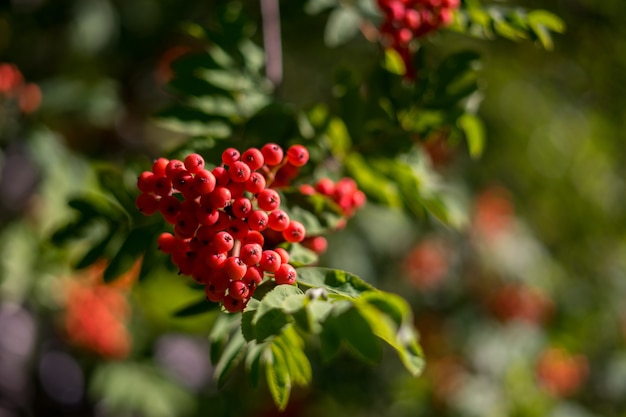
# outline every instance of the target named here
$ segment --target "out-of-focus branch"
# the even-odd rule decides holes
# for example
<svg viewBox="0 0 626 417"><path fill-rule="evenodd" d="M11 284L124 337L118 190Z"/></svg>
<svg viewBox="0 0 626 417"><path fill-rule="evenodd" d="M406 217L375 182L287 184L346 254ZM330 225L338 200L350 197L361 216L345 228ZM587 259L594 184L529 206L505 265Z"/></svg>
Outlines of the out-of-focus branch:
<svg viewBox="0 0 626 417"><path fill-rule="evenodd" d="M264 46L266 57L266 76L277 89L282 82L282 48L279 4L279 0L261 0L261 8L263 27Z"/></svg>

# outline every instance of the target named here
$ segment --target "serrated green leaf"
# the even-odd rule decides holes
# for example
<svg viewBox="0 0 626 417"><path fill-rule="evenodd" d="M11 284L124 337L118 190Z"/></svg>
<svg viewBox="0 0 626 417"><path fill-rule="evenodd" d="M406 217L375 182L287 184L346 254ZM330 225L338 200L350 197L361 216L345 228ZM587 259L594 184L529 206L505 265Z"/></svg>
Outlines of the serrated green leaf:
<svg viewBox="0 0 626 417"><path fill-rule="evenodd" d="M181 318L190 317L201 314L204 314L208 312L215 311L219 309L220 304L209 301L204 297L187 305L179 309L174 312L174 317Z"/></svg>
<svg viewBox="0 0 626 417"><path fill-rule="evenodd" d="M254 328L255 339L260 342L265 340L269 337L280 334L286 325L294 321L290 314L304 307L305 296L299 288L289 285L278 285L264 296L261 300L251 322Z"/></svg>
<svg viewBox="0 0 626 417"><path fill-rule="evenodd" d="M465 113L456 121L466 137L470 155L472 158L476 158L482 155L486 141L486 137L485 128L481 119L474 115L469 113Z"/></svg>
<svg viewBox="0 0 626 417"><path fill-rule="evenodd" d="M104 272L103 277L104 282L111 282L129 270L136 260L143 255L149 245L152 241L157 230L153 227L138 227L133 229L129 232L117 253L110 262Z"/></svg>
<svg viewBox="0 0 626 417"><path fill-rule="evenodd" d="M358 277L345 271L334 269L318 267L303 267L297 269L298 275L297 281L298 285L313 288L321 287L330 293L351 298L357 297L365 291L375 290L375 288Z"/></svg>
<svg viewBox="0 0 626 417"><path fill-rule="evenodd" d="M285 409L287 405L291 391L291 382L288 364L284 355L284 352L277 346L273 344L271 346L271 361L268 362L265 367L266 371L266 378L269 390L276 406L281 412Z"/></svg>
<svg viewBox="0 0 626 417"><path fill-rule="evenodd" d="M375 291L363 293L358 299L358 303L366 303L372 305L390 318L398 327L405 323L411 314L411 310L406 301L402 297L390 293Z"/></svg>
<svg viewBox="0 0 626 417"><path fill-rule="evenodd" d="M351 6L343 5L330 12L324 34L324 41L328 47L335 47L345 43L352 39L359 31L359 26L361 23L362 19L356 8Z"/></svg>
<svg viewBox="0 0 626 417"><path fill-rule="evenodd" d="M312 376L311 366L309 361L302 349L304 345L300 337L291 325L279 336L274 339L273 344L282 350L285 359L289 369L290 380L295 384L304 386L310 383Z"/></svg>
<svg viewBox="0 0 626 417"><path fill-rule="evenodd" d="M245 363L246 371L247 369L253 387L257 387L260 379L261 365L261 359L264 352L268 349L269 343L261 343L259 344L253 341L249 343L248 348L246 352Z"/></svg>
<svg viewBox="0 0 626 417"><path fill-rule="evenodd" d="M214 369L214 376L217 382L218 387L222 387L233 370L241 361L244 357L247 342L245 340L241 332L235 332L228 341Z"/></svg>

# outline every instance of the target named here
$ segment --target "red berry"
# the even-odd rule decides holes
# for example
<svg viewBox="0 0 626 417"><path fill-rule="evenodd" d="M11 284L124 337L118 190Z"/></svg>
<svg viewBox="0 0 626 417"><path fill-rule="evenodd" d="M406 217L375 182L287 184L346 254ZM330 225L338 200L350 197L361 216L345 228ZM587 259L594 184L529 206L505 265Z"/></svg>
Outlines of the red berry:
<svg viewBox="0 0 626 417"><path fill-rule="evenodd" d="M282 162L284 154L283 149L278 145L274 143L268 143L261 148L262 153L265 161L265 164L269 166L274 166L278 165Z"/></svg>
<svg viewBox="0 0 626 417"><path fill-rule="evenodd" d="M205 293L208 300L214 302L218 302L222 301L225 297L226 296L226 292L224 291L220 291L216 290L215 286L211 284L210 284L205 287Z"/></svg>
<svg viewBox="0 0 626 417"><path fill-rule="evenodd" d="M287 154L287 158L289 163L297 167L301 167L307 163L309 158L309 152L304 146L300 145L293 145L288 149Z"/></svg>
<svg viewBox="0 0 626 417"><path fill-rule="evenodd" d="M185 238L189 238L194 236L196 230L199 225L194 213L185 212L181 211L176 218L175 225L175 233L178 237Z"/></svg>
<svg viewBox="0 0 626 417"><path fill-rule="evenodd" d="M286 263L281 265L275 273L274 278L277 284L283 284L290 285L295 282L297 277L297 273L295 269L292 265Z"/></svg>
<svg viewBox="0 0 626 417"><path fill-rule="evenodd" d="M284 229L282 233L285 240L292 243L296 242L300 242L304 239L306 235L306 231L304 227L300 222L292 220L286 228Z"/></svg>
<svg viewBox="0 0 626 417"><path fill-rule="evenodd" d="M234 240L233 236L229 233L225 231L221 231L216 233L211 241L214 249L220 252L228 252L233 248L234 244Z"/></svg>
<svg viewBox="0 0 626 417"><path fill-rule="evenodd" d="M229 312L233 313L242 311L245 307L246 304L245 301L236 299L229 294L228 294L224 297L223 302L224 308Z"/></svg>
<svg viewBox="0 0 626 417"><path fill-rule="evenodd" d="M268 225L270 229L277 231L282 231L290 224L290 219L286 212L282 211L284 210L277 209L268 214Z"/></svg>
<svg viewBox="0 0 626 417"><path fill-rule="evenodd" d="M170 233L165 232L160 234L157 240L158 249L167 254L172 254L175 250L178 245L179 240L175 236Z"/></svg>
<svg viewBox="0 0 626 417"><path fill-rule="evenodd" d="M166 176L166 168L169 162L169 160L165 158L159 158L154 161L152 168L152 172L158 177L162 177Z"/></svg>
<svg viewBox="0 0 626 417"><path fill-rule="evenodd" d="M201 225L208 226L214 225L218 221L219 217L219 210L211 208L207 208L199 205L195 211L196 218Z"/></svg>
<svg viewBox="0 0 626 417"><path fill-rule="evenodd" d="M262 191L266 187L266 182L265 178L260 172L254 172L250 174L250 178L246 181L245 186L245 190L253 194L256 194Z"/></svg>
<svg viewBox="0 0 626 417"><path fill-rule="evenodd" d="M173 188L179 191L184 194L188 193L191 189L194 181L194 179L192 175L189 171L185 170L180 170L176 172L176 173L172 181Z"/></svg>
<svg viewBox="0 0 626 417"><path fill-rule="evenodd" d="M326 238L322 236L316 236L314 237L306 238L301 242L303 246L309 249L318 254L322 254L326 251L328 243Z"/></svg>
<svg viewBox="0 0 626 417"><path fill-rule="evenodd" d="M247 283L248 285L253 284L259 284L262 282L263 278L263 272L260 267L256 266L248 266L246 273L244 276L243 281Z"/></svg>
<svg viewBox="0 0 626 417"><path fill-rule="evenodd" d="M241 280L235 280L231 282L227 293L235 299L240 300L244 300L249 296L249 291L248 284Z"/></svg>
<svg viewBox="0 0 626 417"><path fill-rule="evenodd" d="M303 184L299 186L299 190L302 195L309 196L314 195L316 192L315 188L312 185L308 184Z"/></svg>
<svg viewBox="0 0 626 417"><path fill-rule="evenodd" d="M248 198L244 197L239 197L233 201L232 206L231 204L233 216L239 218L247 218L252 210L252 203Z"/></svg>
<svg viewBox="0 0 626 417"><path fill-rule="evenodd" d="M244 152L241 156L241 160L250 167L251 170L254 171L262 167L265 163L263 153L258 149L254 148L250 148Z"/></svg>
<svg viewBox="0 0 626 417"><path fill-rule="evenodd" d="M213 285L217 291L221 292L225 292L228 288L230 284L231 280L225 272L221 269L217 270L212 270L208 277L209 281L209 284Z"/></svg>
<svg viewBox="0 0 626 417"><path fill-rule="evenodd" d="M179 160L174 159L169 161L166 167L166 175L169 179L173 181L174 178L178 171L186 169L183 162Z"/></svg>
<svg viewBox="0 0 626 417"><path fill-rule="evenodd" d="M145 193L149 193L154 192L154 185L157 177L150 171L143 171L139 176L137 182L137 187L141 192Z"/></svg>
<svg viewBox="0 0 626 417"><path fill-rule="evenodd" d="M235 162L239 160L240 156L240 152L236 149L234 148L227 148L222 154L222 162L226 165L230 166L231 165Z"/></svg>
<svg viewBox="0 0 626 417"><path fill-rule="evenodd" d="M245 163L241 161L235 161L229 168L229 175L231 180L238 183L242 183L247 181L250 177L251 173L251 168Z"/></svg>
<svg viewBox="0 0 626 417"><path fill-rule="evenodd" d="M268 224L268 216L266 212L261 210L255 210L248 215L247 222L248 225L251 230L262 231L266 229Z"/></svg>
<svg viewBox="0 0 626 417"><path fill-rule="evenodd" d="M270 211L277 209L280 205L280 196L276 190L270 189L265 189L259 193L257 197L257 201L258 205L261 210Z"/></svg>
<svg viewBox="0 0 626 417"><path fill-rule="evenodd" d="M225 186L229 184L230 180L230 175L228 171L223 167L215 167L211 172L214 176L216 180L216 185L219 186Z"/></svg>
<svg viewBox="0 0 626 417"><path fill-rule="evenodd" d="M210 202L211 207L218 209L223 209L230 204L231 198L231 191L227 188L222 186L218 186L212 193L207 196Z"/></svg>
<svg viewBox="0 0 626 417"><path fill-rule="evenodd" d="M170 179L164 176L155 178L154 183L154 191L157 195L162 196L167 196L171 194L172 190L172 183Z"/></svg>
<svg viewBox="0 0 626 417"><path fill-rule="evenodd" d="M195 173L193 184L193 188L198 195L202 195L211 193L215 189L216 183L216 179L212 172L202 169Z"/></svg>
<svg viewBox="0 0 626 417"><path fill-rule="evenodd" d="M244 276L247 269L247 265L238 257L231 256L227 259L222 266L223 270L231 280L241 280Z"/></svg>
<svg viewBox="0 0 626 417"><path fill-rule="evenodd" d="M262 270L268 272L272 273L276 271L280 267L281 263L281 258L279 254L272 250L266 250L262 252L262 256L259 264Z"/></svg>
<svg viewBox="0 0 626 417"><path fill-rule="evenodd" d="M212 269L217 269L222 267L227 258L227 252L221 252L213 251L208 254L208 256L205 256L205 264Z"/></svg>
<svg viewBox="0 0 626 417"><path fill-rule="evenodd" d="M327 178L322 178L316 183L315 188L318 192L327 196L330 196L334 194L335 186L334 182L331 179Z"/></svg>
<svg viewBox="0 0 626 417"><path fill-rule="evenodd" d="M262 255L263 249L261 245L254 243L250 243L242 246L240 252L240 258L246 265L250 266L255 265L260 262Z"/></svg>
<svg viewBox="0 0 626 417"><path fill-rule="evenodd" d="M184 164L186 169L193 174L197 173L199 171L204 168L205 162L202 156L196 153L192 153L187 156L184 160Z"/></svg>
<svg viewBox="0 0 626 417"><path fill-rule="evenodd" d="M168 223L174 224L176 220L176 217L180 211L181 203L176 197L172 196L166 196L161 198L158 205L158 209Z"/></svg>
<svg viewBox="0 0 626 417"><path fill-rule="evenodd" d="M143 193L138 195L136 199L136 206L141 213L145 215L151 215L157 212L159 202L158 197L152 194Z"/></svg>
<svg viewBox="0 0 626 417"><path fill-rule="evenodd" d="M290 256L287 250L281 247L279 247L274 249L275 252L278 253L281 259L281 264L289 263L290 257Z"/></svg>
<svg viewBox="0 0 626 417"><path fill-rule="evenodd" d="M258 231L253 230L249 230L247 235L245 237L242 242L242 244L246 244L255 243L260 245L263 246L265 239L262 233Z"/></svg>
<svg viewBox="0 0 626 417"><path fill-rule="evenodd" d="M242 241L247 235L250 229L246 222L241 219L231 219L227 227L227 231L236 239Z"/></svg>

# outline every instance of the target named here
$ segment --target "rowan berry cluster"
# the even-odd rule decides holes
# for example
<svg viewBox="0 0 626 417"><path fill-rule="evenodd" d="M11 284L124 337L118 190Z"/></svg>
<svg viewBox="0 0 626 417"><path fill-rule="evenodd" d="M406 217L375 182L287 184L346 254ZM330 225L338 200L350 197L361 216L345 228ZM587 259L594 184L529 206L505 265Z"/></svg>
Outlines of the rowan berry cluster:
<svg viewBox="0 0 626 417"><path fill-rule="evenodd" d="M405 64L407 77L414 78L415 72L411 59L410 43L414 40L451 23L454 10L459 7L460 0L377 0L378 6L385 16L380 28L383 39L387 46L396 50L402 58Z"/></svg>
<svg viewBox="0 0 626 417"><path fill-rule="evenodd" d="M325 177L316 182L313 186L307 184L300 186L300 192L305 195L312 195L318 193L330 198L333 202L337 204L342 212L344 219L353 216L357 209L361 208L366 203L366 196L358 187L356 183L353 179L345 177L335 182L329 178ZM302 245L319 254L325 252L327 245L327 241L325 237L321 236L309 236L303 240ZM339 228L345 223L340 222Z"/></svg>
<svg viewBox="0 0 626 417"><path fill-rule="evenodd" d="M144 171L138 178L137 186L142 193L136 198L136 205L143 214L150 215L159 212L167 222L174 226L174 233L162 233L158 239L159 249L170 255L182 274L192 276L196 282L204 285L207 298L214 302L222 302L227 311L234 312L242 310L266 275L274 279L277 284L293 284L297 276L295 268L289 264L289 253L277 244L301 242L305 239L306 231L302 223L291 219L287 213L280 208L281 200L280 194L273 187L282 170L296 171L309 160L308 150L302 145L291 146L285 153L279 145L270 143L259 149L251 148L242 153L233 148L226 149L221 156L222 164L210 170L206 169L204 160L199 154L190 154L183 161L160 158L153 163L152 171Z"/></svg>
<svg viewBox="0 0 626 417"><path fill-rule="evenodd" d="M15 100L20 111L24 113L31 113L37 109L41 103L42 97L41 90L37 84L29 82L25 82L23 75L19 69L14 64L4 63L0 63L0 99Z"/></svg>

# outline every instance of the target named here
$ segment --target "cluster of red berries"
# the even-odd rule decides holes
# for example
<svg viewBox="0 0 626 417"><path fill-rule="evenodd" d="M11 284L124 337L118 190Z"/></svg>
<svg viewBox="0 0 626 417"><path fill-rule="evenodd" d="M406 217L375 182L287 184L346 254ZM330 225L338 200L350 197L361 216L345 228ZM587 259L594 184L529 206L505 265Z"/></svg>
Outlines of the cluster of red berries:
<svg viewBox="0 0 626 417"><path fill-rule="evenodd" d="M279 145L270 143L259 149L251 148L242 153L232 147L222 153L222 164L210 170L206 169L204 160L199 154L190 154L183 161L160 158L153 163L152 171L144 171L138 178L137 186L142 193L136 198L136 205L143 214L150 215L159 212L167 222L174 226L174 233L162 233L158 239L159 249L170 255L182 274L192 276L196 282L205 285L207 298L214 302L222 302L226 310L233 312L242 310L267 273L279 284L293 284L297 276L295 268L289 264L289 253L277 244L301 242L307 237L303 224L290 218L284 210L280 209L281 197L274 187L281 170L296 171L308 161L309 152L303 145L293 145L285 153Z"/></svg>
<svg viewBox="0 0 626 417"><path fill-rule="evenodd" d="M404 61L406 70L406 76L414 79L415 71L411 61L411 54L410 43L414 40L451 23L454 10L459 7L460 0L377 0L377 4L385 16L380 30L386 44L397 51Z"/></svg>
<svg viewBox="0 0 626 417"><path fill-rule="evenodd" d="M10 100L15 99L21 112L26 113L31 113L39 107L42 99L42 94L38 85L34 83L26 82L20 70L14 64L4 63L0 63L0 96Z"/></svg>

